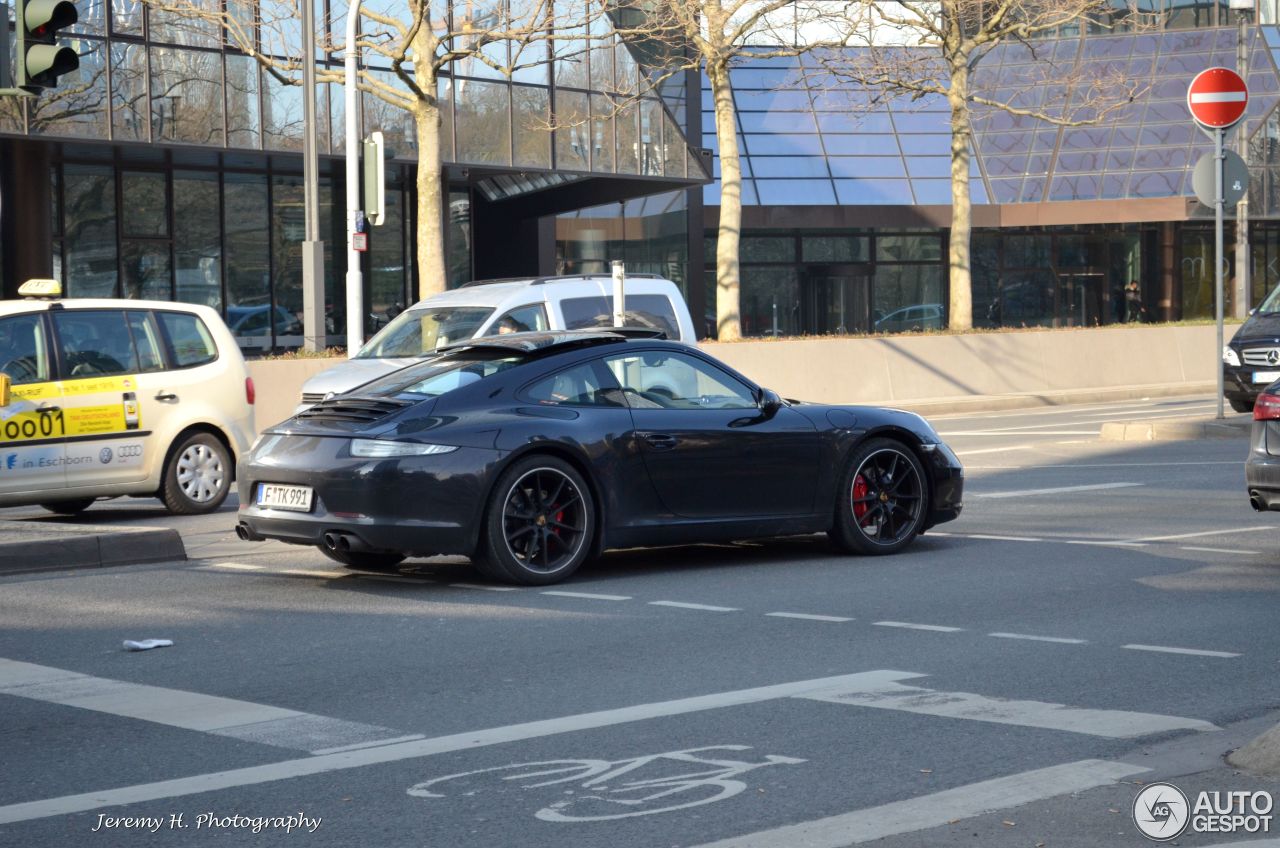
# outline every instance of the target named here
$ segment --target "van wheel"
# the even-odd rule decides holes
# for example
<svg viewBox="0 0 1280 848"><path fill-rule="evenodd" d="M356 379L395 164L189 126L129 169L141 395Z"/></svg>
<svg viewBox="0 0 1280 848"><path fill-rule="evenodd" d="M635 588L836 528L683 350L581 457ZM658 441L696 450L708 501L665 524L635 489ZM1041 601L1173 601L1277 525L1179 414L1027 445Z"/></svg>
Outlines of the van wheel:
<svg viewBox="0 0 1280 848"><path fill-rule="evenodd" d="M81 499L44 503L39 504L41 507L55 514L69 516L78 514L82 512L95 502L97 498L81 498Z"/></svg>
<svg viewBox="0 0 1280 848"><path fill-rule="evenodd" d="M160 498L171 513L182 515L206 514L217 510L229 493L232 475L231 460L227 450L218 439L207 433L194 433L181 442L171 455L164 473Z"/></svg>
<svg viewBox="0 0 1280 848"><path fill-rule="evenodd" d="M1253 401L1234 399L1228 399L1231 409L1238 413L1249 413L1253 411L1255 405Z"/></svg>

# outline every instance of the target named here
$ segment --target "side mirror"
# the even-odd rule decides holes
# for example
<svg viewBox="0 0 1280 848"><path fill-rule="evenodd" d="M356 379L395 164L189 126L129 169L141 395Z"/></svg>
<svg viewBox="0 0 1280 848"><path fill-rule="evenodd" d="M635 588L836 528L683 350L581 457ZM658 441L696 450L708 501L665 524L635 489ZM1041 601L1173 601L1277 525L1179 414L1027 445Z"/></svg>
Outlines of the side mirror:
<svg viewBox="0 0 1280 848"><path fill-rule="evenodd" d="M1250 316L1255 315L1258 311L1258 309L1259 308L1255 307L1250 309L1248 313Z"/></svg>
<svg viewBox="0 0 1280 848"><path fill-rule="evenodd" d="M11 401L11 379L8 374L0 373L0 408L7 407Z"/></svg>
<svg viewBox="0 0 1280 848"><path fill-rule="evenodd" d="M761 390L759 403L759 407L765 416L773 416L783 405L783 400L777 393L772 390L766 388Z"/></svg>

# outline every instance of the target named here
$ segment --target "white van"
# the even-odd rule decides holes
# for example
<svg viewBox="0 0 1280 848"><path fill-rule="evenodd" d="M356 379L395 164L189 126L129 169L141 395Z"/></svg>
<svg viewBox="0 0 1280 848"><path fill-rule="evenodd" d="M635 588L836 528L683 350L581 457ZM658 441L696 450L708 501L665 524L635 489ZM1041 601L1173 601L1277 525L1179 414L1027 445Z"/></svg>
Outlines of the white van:
<svg viewBox="0 0 1280 848"><path fill-rule="evenodd" d="M197 514L215 511L229 494L237 458L248 450L254 433L254 388L236 341L215 310L205 306L156 301L101 299L59 300L60 287L56 281L30 281L18 293L51 298L0 302L0 506L39 504L56 513L74 515L100 497L134 495L159 497L174 514Z"/></svg>
<svg viewBox="0 0 1280 848"><path fill-rule="evenodd" d="M580 329L613 325L613 284L610 275L574 275L569 276L479 281L425 299L396 317L363 346L353 359L314 376L303 385L300 411L332 394L342 393L404 366L442 346L465 339L507 332ZM690 313L675 282L653 275L627 274L624 294L627 326L662 330L668 339L694 344L697 338Z"/></svg>

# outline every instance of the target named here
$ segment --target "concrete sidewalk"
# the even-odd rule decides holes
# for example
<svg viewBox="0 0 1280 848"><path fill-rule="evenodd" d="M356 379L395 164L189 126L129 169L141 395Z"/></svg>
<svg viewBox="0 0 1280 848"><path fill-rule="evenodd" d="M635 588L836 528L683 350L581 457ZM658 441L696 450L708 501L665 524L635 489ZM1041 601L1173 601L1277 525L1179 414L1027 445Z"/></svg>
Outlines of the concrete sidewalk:
<svg viewBox="0 0 1280 848"><path fill-rule="evenodd" d="M0 521L0 576L67 569L95 568L169 561L186 560L186 552L178 531L173 529L108 525L97 527L79 524L35 521Z"/></svg>
<svg viewBox="0 0 1280 848"><path fill-rule="evenodd" d="M1166 441L1216 439L1248 439L1253 421L1251 415L1228 412L1225 418L1220 420L1211 415L1197 418L1164 419L1158 418L1134 421L1109 422L1102 425L1100 432L1100 441Z"/></svg>

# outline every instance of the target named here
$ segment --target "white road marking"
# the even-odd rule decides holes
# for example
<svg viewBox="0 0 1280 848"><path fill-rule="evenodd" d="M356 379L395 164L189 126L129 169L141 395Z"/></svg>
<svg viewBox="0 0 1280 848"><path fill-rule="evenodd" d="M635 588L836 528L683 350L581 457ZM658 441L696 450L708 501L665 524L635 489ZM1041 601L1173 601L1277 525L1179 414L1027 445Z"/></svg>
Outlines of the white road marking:
<svg viewBox="0 0 1280 848"><path fill-rule="evenodd" d="M670 601L653 601L648 604L660 606L694 610L721 612L741 611L737 608L734 608L710 605Z"/></svg>
<svg viewBox="0 0 1280 848"><path fill-rule="evenodd" d="M998 638L1044 642L1064 644L1087 644L1087 640L1072 638L1042 636L1026 634L1021 634L1005 632L994 632L987 635Z"/></svg>
<svg viewBox="0 0 1280 848"><path fill-rule="evenodd" d="M844 622L853 621L853 618L827 615L800 613L784 612L771 612L765 614L765 616L793 619L818 621L829 622Z"/></svg>
<svg viewBox="0 0 1280 848"><path fill-rule="evenodd" d="M0 658L0 694L95 711L194 731L297 750L312 751L395 738L404 735L400 731L256 703L186 691L96 677L66 670Z"/></svg>
<svg viewBox="0 0 1280 848"><path fill-rule="evenodd" d="M363 580L382 582L420 584L431 584L436 581L427 578L397 575L377 574L361 574L357 576Z"/></svg>
<svg viewBox="0 0 1280 848"><path fill-rule="evenodd" d="M876 690L893 681L925 676L914 672L880 670L868 672L814 679L645 704L337 753L315 756L181 778L8 805L0 808L0 824L71 814L107 807L153 801L393 762L659 718L791 697L815 691L834 689L845 691L859 687Z"/></svg>
<svg viewBox="0 0 1280 848"><path fill-rule="evenodd" d="M964 470L994 470L1007 471L1013 469L1060 469L1069 468L1073 469L1112 468L1137 467L1142 468L1176 466L1189 466L1222 465L1237 466L1241 463L1237 460L1230 461L1183 461L1136 463L1097 463L1093 464L1077 463L1010 465L966 465ZM998 449L991 452L998 452L1005 449Z"/></svg>
<svg viewBox="0 0 1280 848"><path fill-rule="evenodd" d="M1134 548L1147 547L1145 543L1141 542L1118 540L1065 540L1064 544L1094 546L1104 546Z"/></svg>
<svg viewBox="0 0 1280 848"><path fill-rule="evenodd" d="M413 734L392 738L359 743L314 750L310 753L316 755L325 755L350 751L417 740L425 738L425 734Z"/></svg>
<svg viewBox="0 0 1280 848"><path fill-rule="evenodd" d="M501 592L518 591L518 587L507 586L487 585L464 583L454 583L448 585L452 588Z"/></svg>
<svg viewBox="0 0 1280 848"><path fill-rule="evenodd" d="M1016 435L1029 436L1085 435L1098 436L1098 430L1049 430L1038 432L1027 432L1028 428L1010 428L1010 430L980 431L957 431L938 433L944 439L956 437L988 437Z"/></svg>
<svg viewBox="0 0 1280 848"><path fill-rule="evenodd" d="M1258 532L1276 530L1274 526L1248 526L1250 527L1234 528L1178 534L1137 538L1129 541L1140 542L1171 541L1208 536L1250 532Z"/></svg>
<svg viewBox="0 0 1280 848"><path fill-rule="evenodd" d="M1128 644L1120 647L1125 649L1183 655L1223 658L1237 658L1242 654L1218 651L1138 644Z"/></svg>
<svg viewBox="0 0 1280 848"><path fill-rule="evenodd" d="M982 540L1010 541L1021 542L1040 542L1045 541L1041 538L983 534L967 534L966 538Z"/></svg>
<svg viewBox="0 0 1280 848"><path fill-rule="evenodd" d="M879 626L937 632L962 632L963 628L936 625L912 623L895 621L879 621L874 623L875 626Z"/></svg>
<svg viewBox="0 0 1280 848"><path fill-rule="evenodd" d="M1217 731L1217 726L1199 719L1126 711L1083 708L1048 702L994 698L973 693L942 691L891 683L875 691L842 692L836 689L796 696L803 699L949 718L1054 730L1110 738L1133 738L1176 730Z"/></svg>
<svg viewBox="0 0 1280 848"><path fill-rule="evenodd" d="M954 452L961 456L979 455L993 453L1005 453L1015 451L1037 450L1040 446L1032 445L1021 445L1005 447L970 450L957 450Z"/></svg>
<svg viewBox="0 0 1280 848"><path fill-rule="evenodd" d="M573 598L612 601L623 601L632 600L631 596L625 596L609 594L600 594L565 591L545 591L540 594L546 595Z"/></svg>
<svg viewBox="0 0 1280 848"><path fill-rule="evenodd" d="M340 577L347 576L349 572L326 571L299 569L287 569L270 573L275 574L280 574L289 576L306 577L329 580Z"/></svg>
<svg viewBox="0 0 1280 848"><path fill-rule="evenodd" d="M964 495L968 497L994 499L1001 498L1018 498L1032 496L1060 494L1139 487L1146 484L1135 482L1117 482L1111 483L1092 484L1060 487L1019 490L987 493L966 491Z"/></svg>
<svg viewBox="0 0 1280 848"><path fill-rule="evenodd" d="M229 570L252 571L258 571L265 570L265 566L241 563L228 562L226 563L216 563L204 566L200 566L198 570Z"/></svg>
<svg viewBox="0 0 1280 848"><path fill-rule="evenodd" d="M1111 784L1124 778L1150 771L1144 767L1118 762L1084 760L994 779L875 807L744 835L702 845L698 848L839 848L932 828L996 811Z"/></svg>
<svg viewBox="0 0 1280 848"><path fill-rule="evenodd" d="M1187 546L1180 546L1179 549L1185 551L1219 553L1242 555L1258 555L1262 552L1247 550L1238 550L1219 548Z"/></svg>

